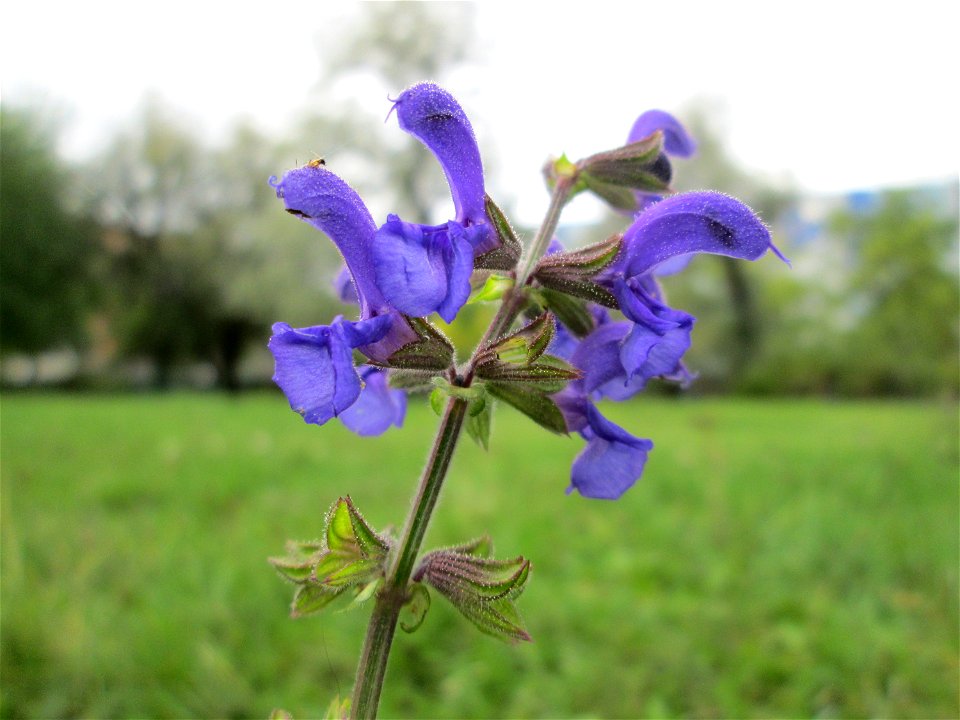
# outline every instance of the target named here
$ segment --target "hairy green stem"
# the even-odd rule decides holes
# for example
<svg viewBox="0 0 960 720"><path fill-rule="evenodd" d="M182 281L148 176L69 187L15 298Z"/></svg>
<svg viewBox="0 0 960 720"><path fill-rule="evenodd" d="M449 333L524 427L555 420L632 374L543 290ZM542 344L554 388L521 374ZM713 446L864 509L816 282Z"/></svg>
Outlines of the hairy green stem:
<svg viewBox="0 0 960 720"><path fill-rule="evenodd" d="M449 398L427 465L424 469L414 503L384 585L378 595L369 625L356 679L351 707L351 718L375 718L390 650L400 611L407 598L407 587L421 543L460 435L467 409L467 400Z"/></svg>
<svg viewBox="0 0 960 720"><path fill-rule="evenodd" d="M450 398L448 402L401 537L383 585L378 594L369 624L357 672L351 706L351 718L372 718L376 716L392 643L401 610L407 599L407 587L425 534L464 424L468 402L462 399ZM573 183L573 178L560 178L554 188L547 214L518 273L515 287L508 293L469 362L462 381L465 386L471 384L476 357L483 348L506 331L523 309L525 302L523 288L553 235Z"/></svg>

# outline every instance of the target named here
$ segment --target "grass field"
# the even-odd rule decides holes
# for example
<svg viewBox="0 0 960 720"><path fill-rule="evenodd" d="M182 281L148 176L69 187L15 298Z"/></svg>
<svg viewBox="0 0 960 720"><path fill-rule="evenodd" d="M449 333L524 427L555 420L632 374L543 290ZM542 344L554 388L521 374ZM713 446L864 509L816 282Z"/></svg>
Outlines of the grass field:
<svg viewBox="0 0 960 720"><path fill-rule="evenodd" d="M607 408L612 419L656 442L644 480L616 504L563 495L578 440L548 436L506 407L497 414L489 455L463 442L426 543L441 546L491 531L501 555L525 554L536 568L520 605L535 643L509 647L478 633L438 597L418 634L398 636L383 699L383 717L958 717L958 422L955 404L649 400ZM374 439L355 438L337 423L320 429L303 425L278 394L230 398L214 396L7 396L2 402L2 717L264 717L281 706L300 718L319 716L336 692L348 693L365 626L366 610L295 621L286 616L291 591L265 562L290 538L314 538L329 503L347 492L376 527L401 522L437 418L423 405L413 406L405 428Z"/></svg>

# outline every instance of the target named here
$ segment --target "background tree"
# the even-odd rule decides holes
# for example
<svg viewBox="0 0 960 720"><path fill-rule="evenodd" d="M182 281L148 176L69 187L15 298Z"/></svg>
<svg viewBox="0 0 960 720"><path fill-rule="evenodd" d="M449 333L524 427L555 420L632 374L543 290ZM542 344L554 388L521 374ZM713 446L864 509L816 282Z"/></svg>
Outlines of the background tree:
<svg viewBox="0 0 960 720"><path fill-rule="evenodd" d="M958 392L958 326L960 303L960 281L957 264L958 216L938 212L926 196L918 192L894 191L883 194L876 208L845 208L831 217L830 230L846 239L852 251L853 265L845 308L854 320L845 341L848 351L844 356L845 386L857 394L887 394L928 393L943 389Z"/></svg>
<svg viewBox="0 0 960 720"><path fill-rule="evenodd" d="M73 178L55 154L56 128L43 120L42 115L23 108L3 107L0 111L0 189L0 318L0 347L4 351L34 352L83 344L86 338L85 320L92 298L89 283L89 268L93 247L93 227L68 211L64 202L65 193Z"/></svg>

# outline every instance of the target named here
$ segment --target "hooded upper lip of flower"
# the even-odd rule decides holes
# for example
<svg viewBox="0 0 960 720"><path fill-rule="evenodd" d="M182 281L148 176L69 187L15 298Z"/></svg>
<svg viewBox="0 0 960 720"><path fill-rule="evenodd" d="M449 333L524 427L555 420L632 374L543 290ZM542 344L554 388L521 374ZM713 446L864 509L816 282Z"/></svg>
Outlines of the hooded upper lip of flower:
<svg viewBox="0 0 960 720"><path fill-rule="evenodd" d="M390 309L376 282L372 251L376 229L372 216L356 192L339 177L322 166L308 165L287 172L279 183L274 183L278 197L283 199L287 211L298 216L329 236L342 256L355 286L361 309L361 320Z"/></svg>
<svg viewBox="0 0 960 720"><path fill-rule="evenodd" d="M697 144L678 120L671 114L661 110L652 109L645 112L637 118L628 136L627 143L633 143L647 137L658 130L663 132L663 150L669 155L686 158L692 156L696 151Z"/></svg>
<svg viewBox="0 0 960 720"><path fill-rule="evenodd" d="M482 162L473 129L461 106L446 90L432 83L419 83L405 90L394 103L400 128L420 140L434 155L440 164L448 182L455 207L457 222L468 225L486 222L485 193Z"/></svg>
<svg viewBox="0 0 960 720"><path fill-rule="evenodd" d="M497 237L487 218L482 163L473 130L462 108L448 92L431 83L421 83L403 91L394 104L400 127L421 141L438 160L448 181L455 208L455 219L438 226L428 226L404 222L394 214L378 231L374 251L378 284L390 304L408 315L422 316L436 311L449 323L466 301L470 290L469 282L475 257L496 247Z"/></svg>

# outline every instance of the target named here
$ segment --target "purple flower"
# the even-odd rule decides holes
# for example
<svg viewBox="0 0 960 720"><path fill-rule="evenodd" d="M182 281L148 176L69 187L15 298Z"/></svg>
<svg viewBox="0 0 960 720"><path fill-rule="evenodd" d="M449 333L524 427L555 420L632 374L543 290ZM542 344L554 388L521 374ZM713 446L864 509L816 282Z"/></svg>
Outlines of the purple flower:
<svg viewBox="0 0 960 720"><path fill-rule="evenodd" d="M360 370L360 378L364 386L357 400L340 415L340 420L351 430L361 436L370 436L382 434L392 425L402 426L406 410L406 394L401 390L390 388L387 382L386 372L371 366L366 366Z"/></svg>
<svg viewBox="0 0 960 720"><path fill-rule="evenodd" d="M663 150L670 155L686 158L692 156L696 150L696 143L677 119L667 112L655 109L647 111L638 117L633 126L628 137L627 143L636 142L645 138L657 131L662 131L664 136Z"/></svg>
<svg viewBox="0 0 960 720"><path fill-rule="evenodd" d="M649 451L654 447L652 441L634 437L615 424L604 418L584 393L579 381L575 381L559 394L553 396L565 418L569 430L578 431L588 444L575 459L571 469L571 483L567 490L568 494L575 490L585 497L600 499L618 499L641 477Z"/></svg>
<svg viewBox="0 0 960 720"><path fill-rule="evenodd" d="M321 425L348 409L359 397L362 385L353 363L352 349L381 341L389 331L392 320L391 315L382 315L371 319L352 322L337 317L331 325L296 329L285 323L276 323L268 346L275 358L275 373L273 378L287 397L291 407L304 418L305 422Z"/></svg>
<svg viewBox="0 0 960 720"><path fill-rule="evenodd" d="M690 258L700 251L754 260L769 250L784 258L770 241L769 232L752 211L740 202L719 193L704 192L675 196L662 201L642 212L624 236L623 248L612 264L597 276L596 281L614 294L625 321L613 321L595 313L596 329L579 342L558 331L557 348L583 373L582 388L589 396L624 400L642 390L651 378L660 377L687 384L692 378L681 360L691 343L690 334L696 319L692 315L668 306L654 274L662 268Z"/></svg>
<svg viewBox="0 0 960 720"><path fill-rule="evenodd" d="M770 250L786 262L786 259L772 243L769 231L751 209L736 199L718 192L707 191L678 194L660 201L638 214L635 221L624 235L623 249L618 257L598 280L612 287L615 276L630 278L645 274L671 258L698 253L708 253L755 261Z"/></svg>
<svg viewBox="0 0 960 720"><path fill-rule="evenodd" d="M360 319L354 323L338 317L331 325L296 329L285 323L275 323L269 347L275 358L275 381L285 393L292 408L303 416L307 423L322 424L348 410L361 395L362 382L353 365L353 350L357 349L373 361L385 362L397 349L416 340L418 336L400 314L390 307L376 283L372 250L376 227L369 212L357 194L341 179L323 167L309 165L287 173L279 183L272 180L287 209L329 236L342 255L360 306Z"/></svg>
<svg viewBox="0 0 960 720"><path fill-rule="evenodd" d="M455 206L455 218L436 227L403 222L393 214L378 231L374 251L377 280L387 300L400 311L412 316L421 316L437 311L446 322L452 321L470 293L469 279L475 256L496 248L498 240L486 216L482 163L473 130L462 108L448 92L431 83L421 83L404 91L394 104L400 127L420 140L439 161L447 179Z"/></svg>

